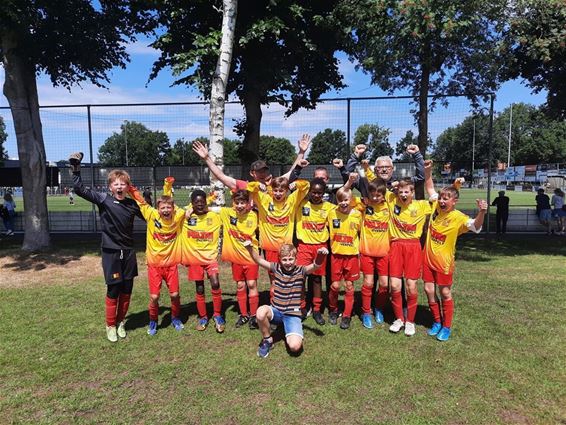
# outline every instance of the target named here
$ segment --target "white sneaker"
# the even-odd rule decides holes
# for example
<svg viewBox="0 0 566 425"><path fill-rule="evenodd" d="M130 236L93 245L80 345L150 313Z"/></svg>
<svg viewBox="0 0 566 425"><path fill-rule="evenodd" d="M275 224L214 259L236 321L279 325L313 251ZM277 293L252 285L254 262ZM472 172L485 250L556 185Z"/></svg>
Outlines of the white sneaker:
<svg viewBox="0 0 566 425"><path fill-rule="evenodd" d="M126 321L121 321L123 322L120 322L117 328L117 335L121 338L126 338L125 322Z"/></svg>
<svg viewBox="0 0 566 425"><path fill-rule="evenodd" d="M415 333L415 324L411 322L406 322L405 325L404 334L407 336L413 336Z"/></svg>
<svg viewBox="0 0 566 425"><path fill-rule="evenodd" d="M400 319L396 319L389 328L389 331L394 333L398 333L404 326L405 325L403 321Z"/></svg>
<svg viewBox="0 0 566 425"><path fill-rule="evenodd" d="M110 342L116 342L118 341L117 330L115 326L106 326L106 331L107 337Z"/></svg>

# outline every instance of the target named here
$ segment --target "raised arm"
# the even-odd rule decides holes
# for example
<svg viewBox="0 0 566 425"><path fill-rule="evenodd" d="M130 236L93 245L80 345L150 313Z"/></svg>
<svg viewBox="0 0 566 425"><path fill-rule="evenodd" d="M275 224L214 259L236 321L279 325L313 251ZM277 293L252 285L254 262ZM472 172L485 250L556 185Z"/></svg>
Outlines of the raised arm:
<svg viewBox="0 0 566 425"><path fill-rule="evenodd" d="M434 198L438 196L438 195L434 188L434 183L432 177L432 169L433 161L431 160L426 160L425 159L424 164L425 187L425 188L429 197L430 198Z"/></svg>
<svg viewBox="0 0 566 425"><path fill-rule="evenodd" d="M320 268L323 262L325 256L328 255L328 249L323 247L317 250L317 254L313 263L307 266L305 266L305 272L306 274L310 274L319 268Z"/></svg>
<svg viewBox="0 0 566 425"><path fill-rule="evenodd" d="M292 166L289 171L282 176L287 178L290 184L299 177L302 170L308 163L308 161L305 166L300 165L303 164L304 156L310 144L311 138L309 134L303 134L301 138L298 142L299 151L295 160Z"/></svg>
<svg viewBox="0 0 566 425"><path fill-rule="evenodd" d="M74 192L80 197L84 198L88 201L98 205L102 203L106 198L107 194L97 192L85 187L82 181L80 170L81 162L83 158L83 152L78 152L70 155L69 160L70 165L73 175L72 174L73 188Z"/></svg>
<svg viewBox="0 0 566 425"><path fill-rule="evenodd" d="M476 199L476 203L479 210L478 213L474 219L474 229L473 229L476 233L480 232L484 221L488 206L487 202L484 200Z"/></svg>
<svg viewBox="0 0 566 425"><path fill-rule="evenodd" d="M421 154L417 145L412 144L408 146L406 152L411 155L415 164L415 174L412 178L413 183L416 183L425 180L424 171L424 158L422 154Z"/></svg>
<svg viewBox="0 0 566 425"><path fill-rule="evenodd" d="M271 270L271 262L267 261L259 255L258 251L254 248L252 242L249 240L247 240L242 243L245 248L247 249L251 256L254 261L260 266L268 270Z"/></svg>
<svg viewBox="0 0 566 425"><path fill-rule="evenodd" d="M231 190L236 190L237 188L236 180L232 177L225 175L223 171L216 165L210 156L208 149L205 145L198 141L194 141L192 145L193 150L206 164L215 177L227 187Z"/></svg>
<svg viewBox="0 0 566 425"><path fill-rule="evenodd" d="M343 188L346 189L352 189L352 188L357 180L358 182L359 177L359 174L355 172L353 172L349 174L349 176L348 181L344 184Z"/></svg>

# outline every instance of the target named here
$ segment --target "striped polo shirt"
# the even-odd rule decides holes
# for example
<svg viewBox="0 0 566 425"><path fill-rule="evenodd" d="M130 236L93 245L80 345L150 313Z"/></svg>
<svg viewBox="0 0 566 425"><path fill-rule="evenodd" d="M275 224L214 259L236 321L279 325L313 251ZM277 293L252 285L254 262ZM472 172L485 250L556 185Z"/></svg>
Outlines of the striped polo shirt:
<svg viewBox="0 0 566 425"><path fill-rule="evenodd" d="M284 314L290 315L301 316L301 297L303 289L305 274L305 266L296 266L289 271L284 270L279 263L272 263L271 268L274 278L273 282L274 288L274 293L271 305Z"/></svg>

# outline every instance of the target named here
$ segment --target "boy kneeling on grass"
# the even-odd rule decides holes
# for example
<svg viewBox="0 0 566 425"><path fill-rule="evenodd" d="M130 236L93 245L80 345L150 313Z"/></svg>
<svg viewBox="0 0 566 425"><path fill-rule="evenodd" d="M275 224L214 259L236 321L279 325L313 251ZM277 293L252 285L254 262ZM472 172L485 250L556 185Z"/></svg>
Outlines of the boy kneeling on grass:
<svg viewBox="0 0 566 425"><path fill-rule="evenodd" d="M298 353L303 348L303 331L301 319L301 301L305 277L320 267L328 250L322 247L318 249L316 258L312 264L305 266L296 266L297 249L293 245L283 244L279 250L279 263L274 263L264 260L253 247L252 242L248 240L243 242L243 244L257 264L271 272L273 276L273 294L271 305L262 305L257 312L257 321L263 338L259 345L257 355L262 358L267 357L273 345L273 339L271 335L270 323L283 323L285 330L286 342L291 352Z"/></svg>

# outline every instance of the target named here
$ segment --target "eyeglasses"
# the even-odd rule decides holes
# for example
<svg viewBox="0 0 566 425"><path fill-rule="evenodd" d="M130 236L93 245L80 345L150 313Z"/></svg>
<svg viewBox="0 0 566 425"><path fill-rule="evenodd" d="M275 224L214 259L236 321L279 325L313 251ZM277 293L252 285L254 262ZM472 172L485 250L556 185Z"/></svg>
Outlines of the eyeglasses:
<svg viewBox="0 0 566 425"><path fill-rule="evenodd" d="M375 168L379 170L389 170L393 168L392 166L376 166Z"/></svg>

